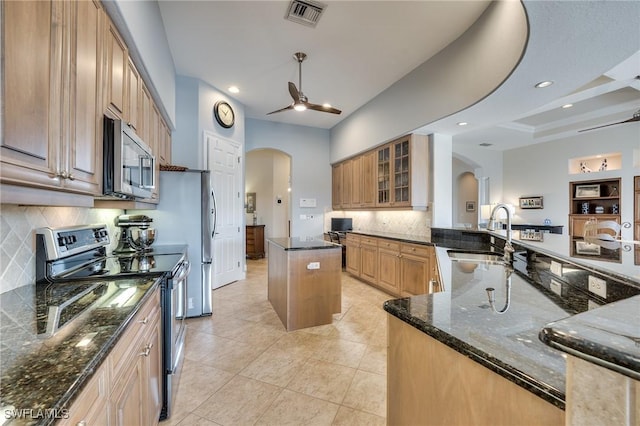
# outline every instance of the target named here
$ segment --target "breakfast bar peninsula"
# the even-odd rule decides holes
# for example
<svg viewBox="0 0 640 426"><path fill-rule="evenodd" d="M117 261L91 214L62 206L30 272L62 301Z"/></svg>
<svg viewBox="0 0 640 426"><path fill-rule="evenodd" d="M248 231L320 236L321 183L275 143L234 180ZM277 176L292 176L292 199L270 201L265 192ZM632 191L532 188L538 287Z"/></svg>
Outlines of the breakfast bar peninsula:
<svg viewBox="0 0 640 426"><path fill-rule="evenodd" d="M268 243L268 299L285 327L289 331L332 323L333 314L341 312L341 257L342 250L340 245L317 239L291 238L269 238Z"/></svg>

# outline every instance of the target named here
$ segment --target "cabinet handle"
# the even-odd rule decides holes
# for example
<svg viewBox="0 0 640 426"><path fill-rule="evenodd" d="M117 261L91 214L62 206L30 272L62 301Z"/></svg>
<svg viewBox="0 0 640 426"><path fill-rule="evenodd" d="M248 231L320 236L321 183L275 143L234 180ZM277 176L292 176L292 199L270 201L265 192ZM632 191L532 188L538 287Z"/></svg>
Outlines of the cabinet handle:
<svg viewBox="0 0 640 426"><path fill-rule="evenodd" d="M153 343L148 343L150 344L147 344L143 352L140 353L139 356L145 356L145 357L149 356L152 346L153 348Z"/></svg>
<svg viewBox="0 0 640 426"><path fill-rule="evenodd" d="M147 324L149 320L148 321L148 317L145 317L144 319L137 321L142 324Z"/></svg>
<svg viewBox="0 0 640 426"><path fill-rule="evenodd" d="M83 420L78 422L77 421L76 426L85 426L87 425L86 420Z"/></svg>
<svg viewBox="0 0 640 426"><path fill-rule="evenodd" d="M67 173L67 179L71 180L71 181L75 180L75 176L71 173Z"/></svg>

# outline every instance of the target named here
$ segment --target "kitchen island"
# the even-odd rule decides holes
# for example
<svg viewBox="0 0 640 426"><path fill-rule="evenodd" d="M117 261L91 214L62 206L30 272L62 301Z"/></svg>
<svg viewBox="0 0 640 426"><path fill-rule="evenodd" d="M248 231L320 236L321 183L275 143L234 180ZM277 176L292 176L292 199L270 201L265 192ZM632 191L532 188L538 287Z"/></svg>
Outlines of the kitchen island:
<svg viewBox="0 0 640 426"><path fill-rule="evenodd" d="M341 267L342 249L340 245L318 239L288 238L270 238L268 254L268 298L287 331L332 323L334 313L341 312Z"/></svg>
<svg viewBox="0 0 640 426"><path fill-rule="evenodd" d="M435 246L444 291L388 301L383 307L389 314L388 385L388 424L565 424L565 406L568 420L572 402L566 398L576 385L567 378L567 365L562 353L540 341L538 334L549 322L580 317L581 311L595 319L600 318L621 301L637 306L640 290L637 267L597 261L576 260L554 249L568 246L566 236L546 234L544 243L534 243L517 240L518 233L514 232L515 260L512 268L503 265L500 258L486 261L452 259L448 251L473 250L501 252L505 236L500 232L432 228L430 237L416 237L376 232L355 231L360 234ZM600 295L588 291L588 276L595 276L607 282L606 294ZM487 287L495 288L494 308L490 306ZM610 354L613 345L603 341L601 350ZM587 395L597 384L593 381L582 388Z"/></svg>

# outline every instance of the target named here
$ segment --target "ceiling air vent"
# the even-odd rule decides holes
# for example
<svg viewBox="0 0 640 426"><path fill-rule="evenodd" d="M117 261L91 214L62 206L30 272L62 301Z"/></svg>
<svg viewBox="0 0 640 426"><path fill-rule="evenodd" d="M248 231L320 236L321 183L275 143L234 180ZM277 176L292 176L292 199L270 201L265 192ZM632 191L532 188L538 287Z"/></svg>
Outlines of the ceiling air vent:
<svg viewBox="0 0 640 426"><path fill-rule="evenodd" d="M285 18L291 21L299 23L308 26L315 27L327 5L319 2L307 0L293 0L289 6Z"/></svg>
<svg viewBox="0 0 640 426"><path fill-rule="evenodd" d="M484 142L482 143L480 143L479 146L486 147L492 146L494 144L490 143Z"/></svg>

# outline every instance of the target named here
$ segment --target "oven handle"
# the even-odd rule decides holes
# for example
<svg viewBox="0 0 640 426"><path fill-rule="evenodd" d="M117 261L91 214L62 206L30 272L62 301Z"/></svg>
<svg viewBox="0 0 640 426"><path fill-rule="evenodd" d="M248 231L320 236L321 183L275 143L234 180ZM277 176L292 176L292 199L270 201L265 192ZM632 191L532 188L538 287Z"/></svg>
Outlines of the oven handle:
<svg viewBox="0 0 640 426"><path fill-rule="evenodd" d="M180 272L172 279L175 281L180 281L186 278L189 274L191 270L191 263L187 260L185 260L182 264L179 270Z"/></svg>

